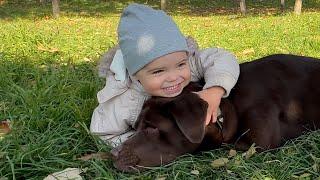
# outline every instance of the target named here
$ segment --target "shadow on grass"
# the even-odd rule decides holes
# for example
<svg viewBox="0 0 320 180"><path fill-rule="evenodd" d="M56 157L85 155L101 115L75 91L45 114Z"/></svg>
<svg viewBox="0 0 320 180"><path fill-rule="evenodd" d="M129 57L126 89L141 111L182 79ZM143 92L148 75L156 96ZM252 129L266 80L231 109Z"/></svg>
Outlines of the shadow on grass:
<svg viewBox="0 0 320 180"><path fill-rule="evenodd" d="M79 63L57 62L52 60L55 56L41 58L37 60L15 55L2 54L0 58L0 84L0 101L2 105L0 107L0 119L19 120L43 120L50 119L56 122L62 122L66 123L71 121L75 122L79 121L84 122L88 125L91 118L91 114L97 103L96 98L96 94L103 85L104 80L97 77L96 62L83 62Z"/></svg>
<svg viewBox="0 0 320 180"><path fill-rule="evenodd" d="M212 1L200 0L191 0L187 1L181 0L176 0L174 1L169 1L168 9L167 10L169 14L176 15L198 16L219 15L229 15L240 14L238 2L233 0ZM74 0L68 1L61 1L60 4L61 16L101 17L119 15L125 6L132 3L130 0L98 0L94 1ZM52 16L51 2L47 2L42 4L37 1L17 0L11 0L13 1L6 0L0 7L0 18L4 19L25 18L40 18L44 17L48 18ZM285 11L281 13L280 6L280 0L246 0L248 15L255 15L268 14L278 15L284 13L293 12L294 1L286 1ZM302 9L303 12L318 11L320 10L320 0L309 0L304 2ZM146 4L147 4L159 10L159 0L137 0L133 2Z"/></svg>
<svg viewBox="0 0 320 180"><path fill-rule="evenodd" d="M75 64L59 63L52 61L55 56L40 57L40 59L32 59L28 57L1 53L0 59L0 120L7 119L13 123L12 131L0 140L0 176L4 178L13 179L27 179L31 178L42 179L51 173L59 171L69 167L81 167L84 163L88 167L94 166L84 162L75 159L85 154L100 151L109 151L108 147L100 142L99 139L90 135L88 130L93 109L97 106L96 94L103 84L104 80L97 77L96 66L96 62L83 62Z"/></svg>

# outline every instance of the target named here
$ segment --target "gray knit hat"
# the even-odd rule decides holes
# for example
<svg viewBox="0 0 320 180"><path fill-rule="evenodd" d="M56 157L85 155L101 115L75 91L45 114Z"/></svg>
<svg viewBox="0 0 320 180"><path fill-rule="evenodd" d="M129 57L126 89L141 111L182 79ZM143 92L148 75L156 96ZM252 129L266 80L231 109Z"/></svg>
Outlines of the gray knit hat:
<svg viewBox="0 0 320 180"><path fill-rule="evenodd" d="M186 39L172 19L171 17L161 10L155 10L147 6L133 3L123 10L118 28L118 35L120 47L122 52L125 65L130 75L134 74L146 65L155 59L173 52L180 51L188 51Z"/></svg>

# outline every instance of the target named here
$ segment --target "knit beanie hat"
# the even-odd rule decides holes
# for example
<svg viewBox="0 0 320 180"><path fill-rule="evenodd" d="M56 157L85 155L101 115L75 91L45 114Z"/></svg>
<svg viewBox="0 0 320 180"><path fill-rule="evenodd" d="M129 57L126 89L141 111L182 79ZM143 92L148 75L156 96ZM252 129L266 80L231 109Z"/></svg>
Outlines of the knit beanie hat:
<svg viewBox="0 0 320 180"><path fill-rule="evenodd" d="M143 67L157 58L178 51L188 51L186 39L172 19L171 17L161 10L155 10L150 7L135 3L128 6L123 12L121 16L118 28L118 35L120 48L123 55L124 64L130 75L133 75Z"/></svg>

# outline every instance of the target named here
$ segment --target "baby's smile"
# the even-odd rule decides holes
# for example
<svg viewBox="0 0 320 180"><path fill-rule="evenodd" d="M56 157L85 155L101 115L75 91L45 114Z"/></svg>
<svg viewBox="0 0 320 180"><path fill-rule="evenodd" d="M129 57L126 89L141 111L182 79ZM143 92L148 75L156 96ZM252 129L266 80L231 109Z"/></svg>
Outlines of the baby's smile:
<svg viewBox="0 0 320 180"><path fill-rule="evenodd" d="M182 90L182 87L180 82L179 84L178 84L171 86L163 88L165 94L169 96L175 96L180 94Z"/></svg>

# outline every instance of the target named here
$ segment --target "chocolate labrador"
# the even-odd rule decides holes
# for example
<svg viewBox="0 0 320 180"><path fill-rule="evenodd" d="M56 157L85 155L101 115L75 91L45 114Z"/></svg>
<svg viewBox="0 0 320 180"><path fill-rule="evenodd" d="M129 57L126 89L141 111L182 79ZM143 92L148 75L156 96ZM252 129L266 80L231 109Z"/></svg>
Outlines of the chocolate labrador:
<svg viewBox="0 0 320 180"><path fill-rule="evenodd" d="M138 119L137 132L120 146L116 147L112 151L115 167L120 170L128 172L142 170L146 167L151 167L163 165L186 153L193 153L199 151L217 148L223 143L233 143L237 149L244 150L248 149L253 142L259 147L261 151L278 147L286 140L297 137L307 130L314 130L320 128L320 63L319 59L308 57L278 54L269 56L250 62L240 64L240 77L228 98L222 100L220 107L224 122L211 123L205 127L205 117L208 105L193 91L200 91L202 87L201 83L190 83L179 96L171 98L154 97L145 102L141 113Z"/></svg>

